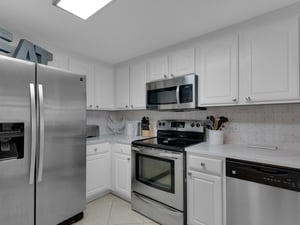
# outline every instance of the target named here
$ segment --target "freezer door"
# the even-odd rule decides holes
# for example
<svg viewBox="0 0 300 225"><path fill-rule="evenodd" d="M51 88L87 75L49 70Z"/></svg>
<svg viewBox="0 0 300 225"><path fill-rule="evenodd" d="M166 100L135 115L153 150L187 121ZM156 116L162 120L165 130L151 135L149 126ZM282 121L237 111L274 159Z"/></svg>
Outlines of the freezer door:
<svg viewBox="0 0 300 225"><path fill-rule="evenodd" d="M30 63L3 56L0 56L0 128L1 126L0 138L0 224L7 225L34 225L34 185L29 182L30 168L31 162L35 163L31 161L31 147L34 147L31 142L32 137L31 132L35 132L31 128L31 106L35 109L34 102L31 102L30 90L30 83L34 84L35 80L35 65ZM35 180L31 176L31 183Z"/></svg>
<svg viewBox="0 0 300 225"><path fill-rule="evenodd" d="M86 141L85 137L86 133L86 81L85 76L76 75L46 66L37 65L38 104L39 130L38 153L36 193L36 225L55 225L81 212L85 209L86 197Z"/></svg>

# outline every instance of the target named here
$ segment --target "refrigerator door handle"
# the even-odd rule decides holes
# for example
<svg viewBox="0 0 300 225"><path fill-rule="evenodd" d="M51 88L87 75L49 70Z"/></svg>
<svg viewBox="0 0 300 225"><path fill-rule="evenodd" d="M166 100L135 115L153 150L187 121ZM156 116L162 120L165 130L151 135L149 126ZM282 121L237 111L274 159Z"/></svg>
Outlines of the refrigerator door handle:
<svg viewBox="0 0 300 225"><path fill-rule="evenodd" d="M36 127L37 116L36 113L36 107L35 88L35 84L31 83L30 84L30 96L31 114L31 156L30 165L29 180L29 184L33 184L34 183L35 171L36 150L36 132L37 134Z"/></svg>
<svg viewBox="0 0 300 225"><path fill-rule="evenodd" d="M42 182L43 173L44 159L44 100L43 85L39 84L38 87L38 92L39 110L39 150L40 148L39 154L38 173L38 182Z"/></svg>

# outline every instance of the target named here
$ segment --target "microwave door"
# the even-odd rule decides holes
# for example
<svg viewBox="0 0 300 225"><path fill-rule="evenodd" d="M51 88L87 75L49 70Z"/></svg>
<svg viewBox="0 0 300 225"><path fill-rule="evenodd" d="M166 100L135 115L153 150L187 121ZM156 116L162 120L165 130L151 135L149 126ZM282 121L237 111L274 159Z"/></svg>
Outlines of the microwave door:
<svg viewBox="0 0 300 225"><path fill-rule="evenodd" d="M171 86L173 87L159 88L161 89L148 90L147 95L147 105L148 109L156 109L161 110L176 106L178 103L178 86Z"/></svg>

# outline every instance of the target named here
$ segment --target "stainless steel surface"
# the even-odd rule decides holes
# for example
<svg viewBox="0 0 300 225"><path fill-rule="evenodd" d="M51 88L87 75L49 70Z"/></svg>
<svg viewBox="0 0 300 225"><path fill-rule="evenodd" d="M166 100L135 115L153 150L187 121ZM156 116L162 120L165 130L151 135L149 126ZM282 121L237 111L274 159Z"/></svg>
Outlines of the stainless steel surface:
<svg viewBox="0 0 300 225"><path fill-rule="evenodd" d="M42 180L43 173L44 159L44 148L45 142L44 133L45 135L44 129L45 125L44 116L44 100L43 89L43 85L39 84L38 87L38 113L39 117L38 121L39 125L39 151L38 170L38 182L41 182Z"/></svg>
<svg viewBox="0 0 300 225"><path fill-rule="evenodd" d="M99 126L97 125L89 125L91 124L87 125L87 130L86 137L89 138L98 137L100 135L99 130Z"/></svg>
<svg viewBox="0 0 300 225"><path fill-rule="evenodd" d="M35 83L35 65L31 63L18 60L8 57L0 56L0 74L1 78L0 85L0 122L21 122L25 124L24 131L24 157L16 160L0 161L0 225L34 225L34 185L30 185L29 182L32 149L31 108L30 83Z"/></svg>
<svg viewBox="0 0 300 225"><path fill-rule="evenodd" d="M132 209L139 212L157 222L164 225L183 225L184 223L184 213L182 212L162 204L158 202L141 195L137 193L133 192L132 195L131 202L132 200Z"/></svg>
<svg viewBox="0 0 300 225"><path fill-rule="evenodd" d="M43 85L44 97L44 117L45 121L44 136L45 134L43 181L36 184L36 225L55 225L81 212L85 209L85 204L86 200L85 195L85 188L86 184L85 180L86 156L86 100L86 90L85 92L86 81L85 77L78 76L73 74L44 66L37 65L37 75L38 73L37 83Z"/></svg>
<svg viewBox="0 0 300 225"><path fill-rule="evenodd" d="M147 102L147 109L154 110L178 110L189 109L193 109L197 107L198 99L198 79L197 75L193 74L189 74L191 75L180 76L182 77L177 77L169 79L165 79L157 81L150 82L146 84L146 94L148 97L148 91L150 90L154 90L172 87L177 87L176 91L176 95L177 103L173 104L149 105ZM193 92L192 94L193 98L193 102L189 103L179 103L179 86L182 85L187 85L192 83L193 87Z"/></svg>
<svg viewBox="0 0 300 225"><path fill-rule="evenodd" d="M150 148L138 146L133 146L132 149L132 191L139 193L174 208L179 210L184 211L184 153L176 153L160 149ZM158 157L164 159L168 159L174 162L175 186L175 193L167 192L150 186L138 181L136 178L136 155L137 153L142 155Z"/></svg>
<svg viewBox="0 0 300 225"><path fill-rule="evenodd" d="M36 149L36 144L37 138L36 140L37 130L36 132L37 127L36 120L37 122L36 108L35 85L34 83L30 83L30 103L31 121L31 154L30 165L29 180L29 184L34 184L35 170Z"/></svg>
<svg viewBox="0 0 300 225"><path fill-rule="evenodd" d="M198 120L161 120L157 121L157 129L160 130L167 130L184 131L199 132L203 132L205 131L204 126L204 121ZM184 123L184 127L182 128L176 127L172 127L172 122L175 122Z"/></svg>
<svg viewBox="0 0 300 225"><path fill-rule="evenodd" d="M230 225L298 225L300 220L300 193L275 187L237 179L236 178L226 177L227 197L227 224Z"/></svg>

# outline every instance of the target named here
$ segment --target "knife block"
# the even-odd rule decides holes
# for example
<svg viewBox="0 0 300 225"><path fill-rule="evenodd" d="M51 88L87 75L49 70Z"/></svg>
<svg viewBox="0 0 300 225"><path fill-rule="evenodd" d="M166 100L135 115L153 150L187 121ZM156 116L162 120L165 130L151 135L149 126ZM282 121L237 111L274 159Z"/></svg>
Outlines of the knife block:
<svg viewBox="0 0 300 225"><path fill-rule="evenodd" d="M143 138L144 137L153 137L154 136L153 133L153 128L151 124L149 126L149 130L142 130L141 134Z"/></svg>

